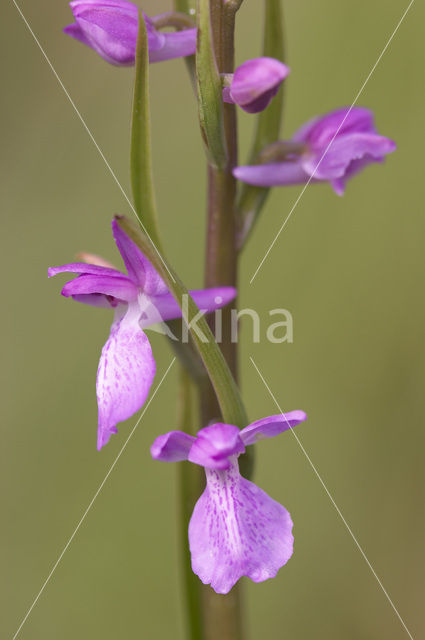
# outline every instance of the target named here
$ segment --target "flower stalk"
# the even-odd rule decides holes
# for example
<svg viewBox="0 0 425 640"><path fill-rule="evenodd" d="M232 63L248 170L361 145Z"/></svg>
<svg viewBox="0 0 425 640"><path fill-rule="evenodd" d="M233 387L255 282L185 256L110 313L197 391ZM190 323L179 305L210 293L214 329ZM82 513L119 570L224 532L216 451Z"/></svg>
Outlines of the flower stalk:
<svg viewBox="0 0 425 640"><path fill-rule="evenodd" d="M190 520L194 506L205 483L201 468L184 461L178 464L179 493L180 497L178 515L181 527L180 539L183 581L184 580L187 614L187 627L190 640L202 640L204 636L203 632L202 607L202 594L204 587L197 576L193 572L191 568L191 558L187 540L187 534ZM188 434L195 435L199 426L199 419L198 400L196 387L191 376L184 367L180 367L179 380L178 423L180 429Z"/></svg>
<svg viewBox="0 0 425 640"><path fill-rule="evenodd" d="M224 104L222 125L227 152L226 164L219 165L208 160L208 197L205 281L210 287L215 281L235 286L237 281L236 220L236 182L232 174L232 169L237 163L237 125L235 104ZM227 595L218 595L211 588L203 592L203 615L205 634L205 639L239 640L243 639L240 586L236 585ZM234 69L234 48L235 8L219 0L201 0L198 6L199 12L203 11L204 21L208 16L211 26L212 41L210 45L219 74L231 74ZM223 331L221 350L235 378L237 377L237 346L231 339L231 312L235 305L228 305L223 311ZM202 423L207 424L220 417L215 394L211 385L207 382L201 390L201 405ZM220 81L220 99L222 99L222 86ZM198 64L203 64L198 56ZM197 38L203 37L201 32Z"/></svg>
<svg viewBox="0 0 425 640"><path fill-rule="evenodd" d="M266 202L270 189L249 185L244 185L238 200L238 215L237 246L240 251L248 238ZM267 109L258 115L255 135L250 154L249 164L258 160L258 155L264 147L271 144L277 140L281 129L284 97L284 87L281 87L278 93ZM285 56L284 47L283 16L281 0L264 0L264 22L263 55L283 62Z"/></svg>

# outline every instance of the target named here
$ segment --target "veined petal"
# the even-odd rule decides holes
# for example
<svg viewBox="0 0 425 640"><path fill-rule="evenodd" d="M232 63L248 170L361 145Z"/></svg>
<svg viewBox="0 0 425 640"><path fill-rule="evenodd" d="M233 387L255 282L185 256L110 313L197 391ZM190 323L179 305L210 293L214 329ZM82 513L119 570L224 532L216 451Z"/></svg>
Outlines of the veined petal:
<svg viewBox="0 0 425 640"><path fill-rule="evenodd" d="M210 469L227 469L230 465L230 457L243 453L245 448L240 436L240 432L237 426L221 423L216 423L200 430L190 450L188 458L190 462L203 466Z"/></svg>
<svg viewBox="0 0 425 640"><path fill-rule="evenodd" d="M110 335L102 350L98 370L96 387L98 404L98 451L109 441L111 434L117 432L116 424L129 418L141 408L147 398L155 373L155 364L150 344L146 335L139 327L139 304L135 302L128 306L127 312L123 315L121 310L112 326Z"/></svg>
<svg viewBox="0 0 425 640"><path fill-rule="evenodd" d="M254 422L249 425L240 432L240 436L245 446L253 444L259 440L265 438L271 438L289 429L294 427L307 419L307 415L302 411L296 410L285 414L280 414L267 417Z"/></svg>
<svg viewBox="0 0 425 640"><path fill-rule="evenodd" d="M76 278L65 285L62 290L62 295L67 297L84 294L94 294L94 293L107 295L128 302L135 300L138 294L138 289L128 277L122 275L121 278L102 275L81 275Z"/></svg>
<svg viewBox="0 0 425 640"><path fill-rule="evenodd" d="M150 449L152 457L157 460L167 462L174 462L187 460L190 449L192 445L195 441L195 437L189 435L181 431L172 431L156 438Z"/></svg>
<svg viewBox="0 0 425 640"><path fill-rule="evenodd" d="M113 235L118 248L125 264L129 276L134 283L141 288L148 295L161 295L169 290L166 285L149 261L135 244L125 233L119 226L116 220L113 220L112 225Z"/></svg>
<svg viewBox="0 0 425 640"><path fill-rule="evenodd" d="M134 64L138 26L137 13L134 18L126 15L123 16L120 10L111 9L106 11L96 8L81 11L81 13L75 16L77 26L85 39L77 38L87 44L109 63L120 66L129 66ZM73 37L75 33L69 32L69 26L66 32Z"/></svg>
<svg viewBox="0 0 425 640"><path fill-rule="evenodd" d="M181 317L182 313L180 307L171 293L159 295L146 297L140 322L142 329L156 323ZM216 288L197 290L190 290L190 294L199 308L207 312L211 312L224 306L236 297L238 291L231 287L220 287Z"/></svg>
<svg viewBox="0 0 425 640"><path fill-rule="evenodd" d="M70 5L77 25L70 25L64 29L66 33L94 49L99 55L112 64L119 65L134 65L138 26L138 7L134 4L123 0L114 2L107 0L74 0ZM149 51L154 51L163 47L165 40L165 36L154 28L148 17L144 15L147 31Z"/></svg>
<svg viewBox="0 0 425 640"><path fill-rule="evenodd" d="M163 45L159 48L154 49L150 47L149 50L149 62L157 62L191 55L195 53L196 49L197 30L194 28L173 32L166 32L161 34L164 38Z"/></svg>
<svg viewBox="0 0 425 640"><path fill-rule="evenodd" d="M64 272L71 273L75 273L79 275L96 275L123 278L127 278L124 274L113 268L91 264L83 263L71 263L56 267L50 267L48 270L48 278Z"/></svg>
<svg viewBox="0 0 425 640"><path fill-rule="evenodd" d="M373 113L368 109L360 107L353 107L350 111L349 107L344 107L335 110L327 114L314 118L298 129L292 137L294 141L306 143L313 147L326 147L337 131L339 136L346 135L357 132L370 133L375 133L375 129Z"/></svg>
<svg viewBox="0 0 425 640"><path fill-rule="evenodd" d="M218 593L227 593L242 576L247 576L255 582L261 582L276 575L278 571L291 557L293 550L292 521L288 511L254 484L240 476L237 461L234 460L230 470L222 471L206 469L207 487L195 507L189 526L189 541L192 560L192 568L204 584L209 584Z"/></svg>
<svg viewBox="0 0 425 640"><path fill-rule="evenodd" d="M341 137L339 135L333 142L324 155L326 148L314 155L308 156L302 161L303 167L308 174L314 174L317 179L324 180L331 180L343 177L352 162L366 158L368 159L368 164L374 162L382 160L386 154L393 152L396 147L395 143L391 140L385 137L372 133L355 133Z"/></svg>
<svg viewBox="0 0 425 640"><path fill-rule="evenodd" d="M247 166L240 166L233 169L233 175L240 181L256 186L260 186L267 187L303 184L307 182L309 177L299 162L286 162Z"/></svg>

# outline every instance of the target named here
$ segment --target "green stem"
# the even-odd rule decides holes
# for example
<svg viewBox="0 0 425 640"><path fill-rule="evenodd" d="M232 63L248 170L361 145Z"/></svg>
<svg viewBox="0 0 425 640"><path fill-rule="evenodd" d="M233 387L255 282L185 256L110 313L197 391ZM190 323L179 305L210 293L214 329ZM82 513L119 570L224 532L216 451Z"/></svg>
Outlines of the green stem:
<svg viewBox="0 0 425 640"><path fill-rule="evenodd" d="M203 491L205 480L202 467L181 461L178 466L180 501L181 547L183 551L182 556L182 569L186 596L188 635L189 640L203 640L202 602L201 604L203 585L191 569L191 560L188 542L188 526L196 502ZM199 424L196 389L188 372L180 368L180 387L178 411L178 421L179 429L194 436L199 428Z"/></svg>
<svg viewBox="0 0 425 640"><path fill-rule="evenodd" d="M193 17L195 16L196 9L195 8L196 0L174 0L174 7L176 11L184 13ZM195 92L197 91L196 80L195 55L185 56L185 62L193 88Z"/></svg>
<svg viewBox="0 0 425 640"><path fill-rule="evenodd" d="M185 13L176 11L170 11L156 16L150 19L155 28L159 30L168 27L173 27L177 29L181 29L194 28L195 24L194 20Z"/></svg>
<svg viewBox="0 0 425 640"><path fill-rule="evenodd" d="M264 147L276 141L279 136L282 120L283 103L284 99L284 84L266 110L257 115L257 126L248 164L258 164L258 155ZM238 204L239 219L238 224L238 249L243 248L260 214L271 189L247 185L243 185ZM263 55L284 61L284 43L283 24L281 0L264 0L264 32Z"/></svg>
<svg viewBox="0 0 425 640"><path fill-rule="evenodd" d="M208 199L205 286L210 287L227 285L236 286L237 280L236 219L236 183L231 172L237 161L237 126L235 105L224 104L223 115L224 132L227 151L227 161L225 165L209 163L208 172ZM243 640L240 585L238 583L227 595L218 595L210 588L203 593L203 615L206 640ZM234 69L234 45L235 11L224 4L222 0L209 0L211 25L216 63L220 74L232 73ZM237 343L231 339L232 310L236 308L236 301L222 310L222 323L223 327L221 350L235 378L237 374ZM217 418L219 413L214 391L210 384L206 384L201 390L201 413L204 426Z"/></svg>

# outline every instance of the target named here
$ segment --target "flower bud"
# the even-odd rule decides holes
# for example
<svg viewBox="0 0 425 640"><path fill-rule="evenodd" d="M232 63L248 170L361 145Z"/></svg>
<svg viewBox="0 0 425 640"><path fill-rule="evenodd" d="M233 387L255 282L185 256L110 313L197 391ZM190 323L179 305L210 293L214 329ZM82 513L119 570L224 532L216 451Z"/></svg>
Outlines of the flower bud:
<svg viewBox="0 0 425 640"><path fill-rule="evenodd" d="M223 100L228 103L235 103L248 113L258 113L266 108L279 89L281 84L290 72L289 68L281 62L273 58L265 57L262 57L250 60L237 67L232 77L229 86L223 88Z"/></svg>

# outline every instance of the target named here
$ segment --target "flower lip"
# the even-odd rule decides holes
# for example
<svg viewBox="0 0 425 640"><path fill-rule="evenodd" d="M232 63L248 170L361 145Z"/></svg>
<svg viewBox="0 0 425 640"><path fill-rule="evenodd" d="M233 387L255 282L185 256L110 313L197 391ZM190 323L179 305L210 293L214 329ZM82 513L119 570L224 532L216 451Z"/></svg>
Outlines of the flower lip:
<svg viewBox="0 0 425 640"><path fill-rule="evenodd" d="M189 452L188 459L189 461L211 469L227 469L230 465L230 456L239 455L245 452L245 447L242 441L238 427L232 425L221 423L216 423L200 430Z"/></svg>

